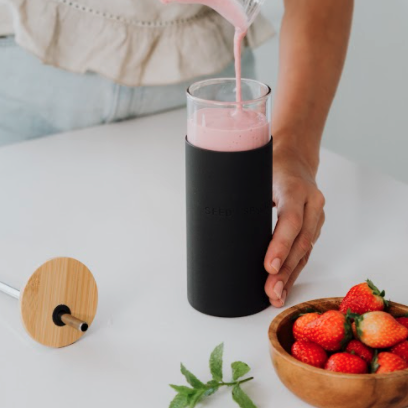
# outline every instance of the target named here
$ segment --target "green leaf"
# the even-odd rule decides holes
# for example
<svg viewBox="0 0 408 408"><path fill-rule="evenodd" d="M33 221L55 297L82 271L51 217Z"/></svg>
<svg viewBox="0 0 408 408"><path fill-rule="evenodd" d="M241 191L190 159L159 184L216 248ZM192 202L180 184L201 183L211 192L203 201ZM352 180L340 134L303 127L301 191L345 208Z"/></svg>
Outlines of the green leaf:
<svg viewBox="0 0 408 408"><path fill-rule="evenodd" d="M206 388L204 384L196 377L189 371L187 370L183 364L181 364L181 372L185 377L187 381L193 388L198 389L204 389Z"/></svg>
<svg viewBox="0 0 408 408"><path fill-rule="evenodd" d="M348 308L346 315L346 317L349 321L354 320L360 317L360 315L356 313L352 313L350 308Z"/></svg>
<svg viewBox="0 0 408 408"><path fill-rule="evenodd" d="M179 386L170 384L171 389L172 388L179 393L183 395L189 396L190 395L195 394L196 390L192 388L184 386Z"/></svg>
<svg viewBox="0 0 408 408"><path fill-rule="evenodd" d="M224 344L222 343L216 347L211 354L209 363L210 365L210 369L212 376L215 381L222 381L223 377L222 366L223 368L223 356Z"/></svg>
<svg viewBox="0 0 408 408"><path fill-rule="evenodd" d="M363 332L361 328L361 325L364 319L364 315L361 315L357 317L356 316L355 320L357 336L360 341L361 339L362 335L363 337Z"/></svg>
<svg viewBox="0 0 408 408"><path fill-rule="evenodd" d="M380 366L378 363L378 350L375 350L374 356L371 363L371 373L376 373L376 372Z"/></svg>
<svg viewBox="0 0 408 408"><path fill-rule="evenodd" d="M233 376L233 380L235 381L246 374L250 371L250 367L245 363L244 362L236 361L231 364L232 372Z"/></svg>
<svg viewBox="0 0 408 408"><path fill-rule="evenodd" d="M219 386L214 386L209 388L204 392L203 396L206 397L211 395L215 393L219 388Z"/></svg>
<svg viewBox="0 0 408 408"><path fill-rule="evenodd" d="M384 290L380 291L374 284L371 280L367 279L367 283L372 292L375 296L379 296L383 298L383 300L385 308L388 308L389 306L389 301L385 299L385 294L386 294Z"/></svg>
<svg viewBox="0 0 408 408"><path fill-rule="evenodd" d="M353 337L353 333L351 323L349 319L349 312L348 310L344 325L344 337L341 342L341 348L343 351L346 347L348 343Z"/></svg>
<svg viewBox="0 0 408 408"><path fill-rule="evenodd" d="M240 408L257 408L256 406L249 397L241 388L239 385L235 385L232 391L232 396L234 401L238 404Z"/></svg>
<svg viewBox="0 0 408 408"><path fill-rule="evenodd" d="M379 296L383 296L385 295L385 291L381 292L380 291L374 284L370 279L367 279L366 281L369 287L372 291L373 294Z"/></svg>
<svg viewBox="0 0 408 408"><path fill-rule="evenodd" d="M190 396L188 402L189 400L189 408L194 408L197 404L203 398L205 391L206 390L196 390L196 392L195 394Z"/></svg>
<svg viewBox="0 0 408 408"><path fill-rule="evenodd" d="M177 394L170 404L169 407L170 408L185 408L188 406L189 402L189 400L187 396L186 395L178 394Z"/></svg>

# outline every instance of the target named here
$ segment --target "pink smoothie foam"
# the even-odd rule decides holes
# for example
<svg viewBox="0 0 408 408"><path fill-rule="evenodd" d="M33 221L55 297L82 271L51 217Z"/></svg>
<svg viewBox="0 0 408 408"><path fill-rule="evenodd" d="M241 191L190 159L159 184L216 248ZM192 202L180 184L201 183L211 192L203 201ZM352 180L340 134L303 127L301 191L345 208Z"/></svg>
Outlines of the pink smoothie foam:
<svg viewBox="0 0 408 408"><path fill-rule="evenodd" d="M216 151L243 151L255 149L263 146L270 141L269 123L265 115L255 111L244 109L238 104L236 108L213 109L207 108L198 110L193 117L188 119L187 137L189 142L198 147ZM250 23L241 3L236 0L160 0L164 3L170 3L174 2L191 4L196 3L205 5L214 9L235 27L234 46L234 51L236 78L236 99L238 103L242 103L241 76L241 62L242 42L247 32Z"/></svg>
<svg viewBox="0 0 408 408"><path fill-rule="evenodd" d="M264 114L250 110L240 110L233 108L218 109L204 108L197 111L193 118L188 119L187 129L188 141L195 146L205 149L224 152L252 150L263 146L268 143L270 139L269 124Z"/></svg>

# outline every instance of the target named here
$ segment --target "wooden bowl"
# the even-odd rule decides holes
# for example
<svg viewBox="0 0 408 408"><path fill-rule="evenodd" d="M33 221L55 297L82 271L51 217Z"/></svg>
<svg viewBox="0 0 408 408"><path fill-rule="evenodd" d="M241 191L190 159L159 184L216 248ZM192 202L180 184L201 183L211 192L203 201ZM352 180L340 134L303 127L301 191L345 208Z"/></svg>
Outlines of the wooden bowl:
<svg viewBox="0 0 408 408"><path fill-rule="evenodd" d="M321 312L338 308L342 298L324 298L303 303L290 308L278 315L272 322L269 328L270 350L273 365L280 379L287 388L301 399L315 407L326 408L404 408L408 407L408 370L399 371L386 374L347 374L331 372L302 363L290 355L291 347L295 341L292 332L293 323L298 314L306 312L311 308ZM390 302L390 313L396 316L408 313L408 307L403 305Z"/></svg>

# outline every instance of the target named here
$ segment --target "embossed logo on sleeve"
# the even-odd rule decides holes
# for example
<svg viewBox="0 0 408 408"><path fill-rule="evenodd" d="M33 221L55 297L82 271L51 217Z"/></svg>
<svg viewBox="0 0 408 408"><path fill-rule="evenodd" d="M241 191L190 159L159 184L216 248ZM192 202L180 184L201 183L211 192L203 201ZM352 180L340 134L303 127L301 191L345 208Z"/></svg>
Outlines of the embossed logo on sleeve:
<svg viewBox="0 0 408 408"><path fill-rule="evenodd" d="M205 214L214 216L225 217L231 217L233 212L232 213L232 209L217 207L205 207Z"/></svg>
<svg viewBox="0 0 408 408"><path fill-rule="evenodd" d="M271 211L272 207L272 203L268 202L263 203L265 204L254 206L249 206L242 208L238 209L234 209L230 208L209 206L204 207L204 213L209 216L219 217L223 217L227 218L235 215L250 216L255 216L263 214L266 211Z"/></svg>

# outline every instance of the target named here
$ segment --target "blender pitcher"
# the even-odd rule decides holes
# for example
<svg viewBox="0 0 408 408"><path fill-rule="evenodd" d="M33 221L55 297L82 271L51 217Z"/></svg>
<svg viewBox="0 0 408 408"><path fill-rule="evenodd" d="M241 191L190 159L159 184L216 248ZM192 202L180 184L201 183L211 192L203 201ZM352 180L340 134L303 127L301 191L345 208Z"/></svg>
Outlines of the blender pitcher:
<svg viewBox="0 0 408 408"><path fill-rule="evenodd" d="M237 28L243 31L247 31L247 30L253 22L258 14L264 1L265 0L161 0L164 4L173 3L184 3L189 4L198 3L212 8L216 11Z"/></svg>

